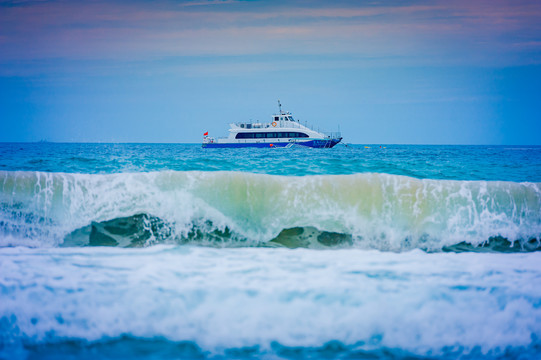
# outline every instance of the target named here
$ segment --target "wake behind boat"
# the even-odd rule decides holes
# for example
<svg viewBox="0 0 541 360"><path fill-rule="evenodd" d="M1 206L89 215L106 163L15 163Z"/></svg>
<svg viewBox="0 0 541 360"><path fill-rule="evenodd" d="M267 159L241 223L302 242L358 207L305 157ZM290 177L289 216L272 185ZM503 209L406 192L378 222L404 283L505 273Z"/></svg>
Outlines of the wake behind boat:
<svg viewBox="0 0 541 360"><path fill-rule="evenodd" d="M216 138L210 137L205 133L202 146L205 148L226 148L249 147L289 147L294 145L298 145L316 148L332 148L342 140L340 132L330 133L325 133L314 130L294 120L292 114L282 110L280 101L278 101L279 107L279 113L272 115L271 122L267 123L254 122L234 123L230 123L229 136L226 138Z"/></svg>

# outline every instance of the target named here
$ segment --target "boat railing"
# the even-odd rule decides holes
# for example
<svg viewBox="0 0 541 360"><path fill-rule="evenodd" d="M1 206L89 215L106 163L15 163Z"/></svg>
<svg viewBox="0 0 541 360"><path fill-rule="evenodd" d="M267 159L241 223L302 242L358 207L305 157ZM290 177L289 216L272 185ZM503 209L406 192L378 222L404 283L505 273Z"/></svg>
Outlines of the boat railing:
<svg viewBox="0 0 541 360"><path fill-rule="evenodd" d="M270 127L270 124L265 123L261 123L243 122L238 122L240 123L235 123L235 125L241 128L246 129L251 129L266 128Z"/></svg>
<svg viewBox="0 0 541 360"><path fill-rule="evenodd" d="M334 139L343 137L341 136L341 132L323 132L326 138Z"/></svg>
<svg viewBox="0 0 541 360"><path fill-rule="evenodd" d="M263 123L243 122L239 122L235 123L236 126L242 129L254 129L277 128L302 128L302 127L300 123L295 121L293 122L277 121L275 126L271 125L275 122ZM311 127L312 129L313 131L313 127ZM304 126L308 127L307 125Z"/></svg>

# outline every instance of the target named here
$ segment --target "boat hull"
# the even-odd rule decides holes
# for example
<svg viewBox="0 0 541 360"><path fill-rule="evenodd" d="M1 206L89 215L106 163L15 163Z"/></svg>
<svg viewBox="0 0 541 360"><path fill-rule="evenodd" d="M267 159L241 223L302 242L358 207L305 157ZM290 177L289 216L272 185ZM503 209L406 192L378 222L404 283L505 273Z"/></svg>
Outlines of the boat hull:
<svg viewBox="0 0 541 360"><path fill-rule="evenodd" d="M303 146L314 148L332 148L342 140L342 138L337 138L335 139L316 139L302 142L298 141L292 142L275 142L271 143L267 142L249 143L251 142L241 143L222 143L218 142L208 143L203 143L202 146L204 148L248 148L246 147L255 148L264 148L281 147L285 147L294 145Z"/></svg>

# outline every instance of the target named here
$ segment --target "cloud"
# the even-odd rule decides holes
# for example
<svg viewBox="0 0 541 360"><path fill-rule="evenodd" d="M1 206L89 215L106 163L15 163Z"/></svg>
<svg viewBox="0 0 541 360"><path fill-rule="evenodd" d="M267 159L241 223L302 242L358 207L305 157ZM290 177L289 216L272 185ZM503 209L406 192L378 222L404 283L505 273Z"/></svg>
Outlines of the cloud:
<svg viewBox="0 0 541 360"><path fill-rule="evenodd" d="M272 3L228 1L192 1L180 3L161 1L151 3L141 2L25 2L23 6L3 6L0 17L0 60L7 61L60 58L79 59L145 59L170 56L282 54L335 54L403 58L425 58L427 63L467 62L480 64L520 61L521 55L537 47L516 44L535 44L541 33L541 6L535 1L460 1L410 2L407 6L401 3L360 5L356 2L335 4L302 2ZM523 56L531 61L532 56Z"/></svg>
<svg viewBox="0 0 541 360"><path fill-rule="evenodd" d="M240 2L237 0L207 0L205 1L187 1L181 4L181 6L185 7L196 6L202 6L221 5L230 4Z"/></svg>

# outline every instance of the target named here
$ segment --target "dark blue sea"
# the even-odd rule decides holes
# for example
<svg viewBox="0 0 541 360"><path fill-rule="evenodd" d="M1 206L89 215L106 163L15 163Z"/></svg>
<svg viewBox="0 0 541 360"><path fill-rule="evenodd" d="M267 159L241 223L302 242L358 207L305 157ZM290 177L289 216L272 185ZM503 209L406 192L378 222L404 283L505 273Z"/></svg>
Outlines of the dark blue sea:
<svg viewBox="0 0 541 360"><path fill-rule="evenodd" d="M504 359L540 359L541 351L541 146L471 146L339 145L334 148L203 149L200 144L64 144L44 143L0 143L0 359Z"/></svg>

